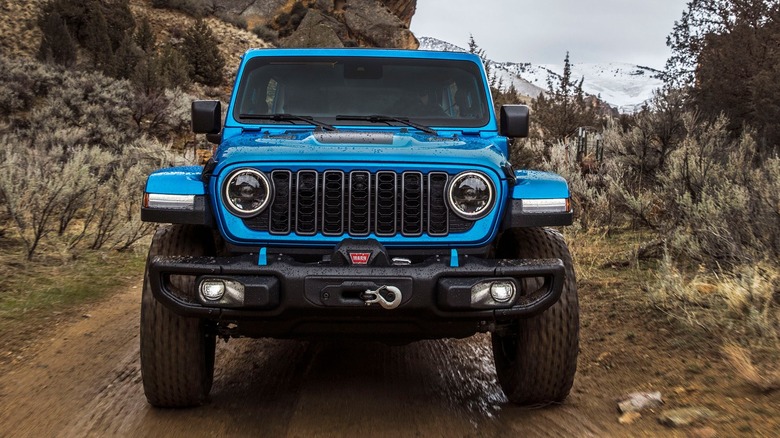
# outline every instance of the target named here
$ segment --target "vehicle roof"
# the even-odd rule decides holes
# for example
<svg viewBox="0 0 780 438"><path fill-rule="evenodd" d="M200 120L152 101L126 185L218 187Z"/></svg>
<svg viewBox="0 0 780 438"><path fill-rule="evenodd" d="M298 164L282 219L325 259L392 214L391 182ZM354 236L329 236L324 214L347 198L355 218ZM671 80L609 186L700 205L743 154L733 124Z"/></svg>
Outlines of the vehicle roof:
<svg viewBox="0 0 780 438"><path fill-rule="evenodd" d="M279 56L314 57L326 56L351 57L377 57L400 58L437 59L458 60L466 60L479 63L481 60L477 55L465 52L454 52L415 50L393 49L366 48L254 48L246 51L244 56L247 58Z"/></svg>

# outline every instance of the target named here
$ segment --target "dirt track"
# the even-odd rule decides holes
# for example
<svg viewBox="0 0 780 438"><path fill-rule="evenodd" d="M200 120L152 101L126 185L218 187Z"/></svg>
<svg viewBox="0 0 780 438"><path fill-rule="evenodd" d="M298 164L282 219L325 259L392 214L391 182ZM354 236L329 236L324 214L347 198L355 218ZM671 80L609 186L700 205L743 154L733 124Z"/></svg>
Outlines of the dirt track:
<svg viewBox="0 0 780 438"><path fill-rule="evenodd" d="M331 343L241 339L218 343L216 373L209 405L189 410L162 410L149 407L143 394L138 358L140 284L120 291L104 302L87 308L44 330L23 348L11 348L0 359L0 437L209 436L329 437L396 436L584 437L589 436L713 436L780 436L780 391L759 393L735 377L728 364L719 357L718 343L695 335L660 319L626 291L633 291L616 278L609 285L584 281L579 286L582 309L581 350L573 392L562 406L525 410L507 403L495 380L488 337L483 335L464 340L429 341L394 347L376 343ZM646 411L633 424L619 425L616 398L634 391L661 391L665 404L661 409ZM716 417L674 430L658 423L660 410L700 406L716 411Z"/></svg>
<svg viewBox="0 0 780 438"><path fill-rule="evenodd" d="M577 388L565 405L529 411L508 404L495 381L488 338L482 335L468 340L423 342L397 347L368 343L325 343L242 339L218 343L216 372L210 405L190 410L160 410L149 407L143 395L138 358L138 321L139 285L88 311L90 316L73 321L34 345L16 365L6 364L0 378L0 436L307 436L568 436L603 436L614 424L614 416L607 414L613 406L585 403Z"/></svg>

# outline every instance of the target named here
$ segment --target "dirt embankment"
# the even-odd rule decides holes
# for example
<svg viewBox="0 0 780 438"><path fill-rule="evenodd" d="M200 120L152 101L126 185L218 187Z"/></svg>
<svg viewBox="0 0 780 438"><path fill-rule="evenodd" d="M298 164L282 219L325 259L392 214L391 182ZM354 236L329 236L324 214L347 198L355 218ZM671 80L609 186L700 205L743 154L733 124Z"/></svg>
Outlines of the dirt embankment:
<svg viewBox="0 0 780 438"><path fill-rule="evenodd" d="M684 436L715 431L721 436L778 434L778 394L760 395L732 379L724 379L724 365L699 356L702 352L674 343L675 334L641 322L630 302L616 300L603 285L581 284L583 306L582 354L573 393L563 406L524 410L507 403L496 382L487 335L464 340L430 341L395 347L371 343L324 343L244 339L218 343L216 376L210 404L192 410L160 410L149 407L143 395L138 357L138 319L140 284L127 289L57 329L51 330L12 362L0 366L0 436L381 436ZM718 417L687 428L671 429L657 423L658 411L647 411L631 425L619 425L615 399L627 392L652 389L661 391L668 407L702 404L717 411Z"/></svg>

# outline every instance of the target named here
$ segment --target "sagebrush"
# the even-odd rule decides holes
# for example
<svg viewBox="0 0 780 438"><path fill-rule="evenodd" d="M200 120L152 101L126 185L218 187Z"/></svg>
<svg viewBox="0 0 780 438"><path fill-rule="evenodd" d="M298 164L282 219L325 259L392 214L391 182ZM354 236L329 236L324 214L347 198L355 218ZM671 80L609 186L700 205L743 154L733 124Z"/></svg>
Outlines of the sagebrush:
<svg viewBox="0 0 780 438"><path fill-rule="evenodd" d="M7 147L0 150L0 199L3 212L0 218L4 234L22 241L27 259L33 258L43 242L65 252L81 248L97 249L106 247L125 249L149 232L149 225L140 221L140 201L146 176L151 170L169 165L177 159L169 144L188 124L189 97L180 92L167 90L152 95L140 92L128 81L110 78L100 73L75 72L60 67L28 61L0 58L0 121L6 128L0 138Z"/></svg>

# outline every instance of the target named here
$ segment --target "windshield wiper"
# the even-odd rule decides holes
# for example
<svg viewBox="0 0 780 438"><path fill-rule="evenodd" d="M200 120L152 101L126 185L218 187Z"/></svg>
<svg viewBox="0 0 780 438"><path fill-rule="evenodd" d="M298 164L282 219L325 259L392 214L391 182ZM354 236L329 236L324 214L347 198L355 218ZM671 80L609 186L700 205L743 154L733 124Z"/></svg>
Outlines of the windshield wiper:
<svg viewBox="0 0 780 438"><path fill-rule="evenodd" d="M312 116L307 116L283 113L279 113L275 114L240 114L238 118L253 120L268 120L280 122L297 120L298 121L303 121L316 126L321 129L328 131L336 131L337 129L333 126L329 124L316 120Z"/></svg>
<svg viewBox="0 0 780 438"><path fill-rule="evenodd" d="M373 123L388 123L393 122L400 123L432 135L438 135L438 133L432 129L426 126L410 121L409 119L383 115L369 115L365 116L359 115L338 115L335 120L356 121L367 121Z"/></svg>

